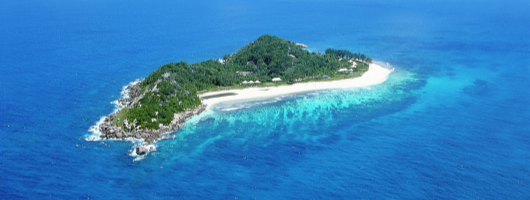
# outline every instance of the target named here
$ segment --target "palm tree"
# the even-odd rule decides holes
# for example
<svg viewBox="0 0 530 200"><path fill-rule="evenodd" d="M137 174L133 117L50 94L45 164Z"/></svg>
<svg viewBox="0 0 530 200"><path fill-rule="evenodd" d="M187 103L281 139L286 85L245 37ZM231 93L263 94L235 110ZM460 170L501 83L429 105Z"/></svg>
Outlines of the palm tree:
<svg viewBox="0 0 530 200"><path fill-rule="evenodd" d="M354 59L359 59L359 55L360 57L359 53L354 53L353 56Z"/></svg>

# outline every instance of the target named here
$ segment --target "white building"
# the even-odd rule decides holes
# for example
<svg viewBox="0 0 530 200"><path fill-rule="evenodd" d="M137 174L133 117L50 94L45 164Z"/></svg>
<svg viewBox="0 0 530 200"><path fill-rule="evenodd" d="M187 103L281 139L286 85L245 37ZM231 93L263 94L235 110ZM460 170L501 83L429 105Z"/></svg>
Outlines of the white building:
<svg viewBox="0 0 530 200"><path fill-rule="evenodd" d="M342 68L337 71L339 72L345 72L343 73L353 72L353 70L351 69Z"/></svg>
<svg viewBox="0 0 530 200"><path fill-rule="evenodd" d="M273 78L272 81L275 82L281 81L281 78L277 77L278 78Z"/></svg>

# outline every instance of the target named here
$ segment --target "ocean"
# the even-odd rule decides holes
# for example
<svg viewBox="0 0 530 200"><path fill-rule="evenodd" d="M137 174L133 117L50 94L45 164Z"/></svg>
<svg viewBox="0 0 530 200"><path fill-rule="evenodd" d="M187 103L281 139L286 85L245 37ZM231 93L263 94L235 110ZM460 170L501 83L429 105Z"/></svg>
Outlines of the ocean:
<svg viewBox="0 0 530 200"><path fill-rule="evenodd" d="M0 1L0 159L0 199L367 199L530 199L530 3L526 1L379 1L321 1L317 0L263 1L122 1L87 0L15 1ZM190 63L219 58L238 49L265 33L308 45L310 51L322 52L328 47L364 53L385 66L396 68L385 83L369 87L316 91L233 105L223 104L190 119L184 129L172 134L170 138L156 143L157 150L140 159L129 156L133 143L125 141L86 141L90 128L102 117L118 109L112 102L119 98L124 86L138 78L143 78L163 64L182 61Z"/></svg>

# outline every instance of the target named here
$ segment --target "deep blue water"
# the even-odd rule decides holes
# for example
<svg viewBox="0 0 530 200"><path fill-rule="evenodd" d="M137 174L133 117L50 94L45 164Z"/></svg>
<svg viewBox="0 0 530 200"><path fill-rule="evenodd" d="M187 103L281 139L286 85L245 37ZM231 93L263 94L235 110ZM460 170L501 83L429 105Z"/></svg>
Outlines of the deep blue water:
<svg viewBox="0 0 530 200"><path fill-rule="evenodd" d="M351 199L364 198L387 199L530 199L530 16L530 3L526 1L276 1L224 1L188 2L158 1L12 1L0 1L0 199L123 199L295 199ZM248 102L248 108L229 111L222 111L234 105L224 105L191 119L185 129L174 134L174 138L157 143L158 150L137 161L128 155L132 144L122 141L87 142L88 128L116 108L111 102L119 98L122 87L135 79L144 77L164 63L182 61L193 62L214 58L233 52L264 33L308 44L311 51L322 51L328 47L364 52L375 60L386 62L397 69L385 83L367 88L320 91L261 102Z"/></svg>

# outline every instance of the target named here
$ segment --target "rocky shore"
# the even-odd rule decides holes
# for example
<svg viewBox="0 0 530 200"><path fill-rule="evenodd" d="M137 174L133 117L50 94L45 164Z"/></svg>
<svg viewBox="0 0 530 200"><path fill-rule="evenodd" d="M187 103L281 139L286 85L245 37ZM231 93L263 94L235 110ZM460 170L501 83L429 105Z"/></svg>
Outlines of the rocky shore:
<svg viewBox="0 0 530 200"><path fill-rule="evenodd" d="M135 151L137 155L142 155L156 150L152 144L161 139L163 139L163 135L169 132L177 130L183 127L182 123L187 119L195 115L199 114L206 109L206 105L202 104L194 109L187 109L186 111L179 113L174 113L174 119L167 125L159 124L159 129L142 129L136 125L136 120L131 121L128 119L117 119L118 123L122 123L123 128L115 125L113 121L118 115L122 108L126 108L132 105L142 98L144 94L140 94L139 81L137 81L133 84L127 86L122 94L123 97L118 100L119 110L105 117L103 121L97 128L100 133L100 138L103 139L129 139L127 138L142 140L142 144L136 147Z"/></svg>

